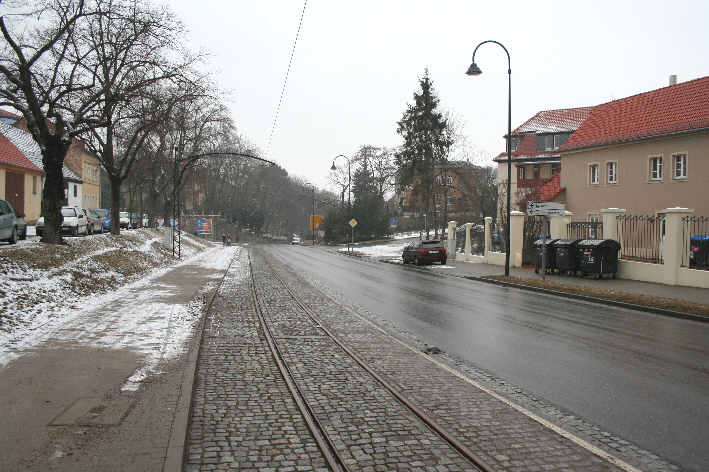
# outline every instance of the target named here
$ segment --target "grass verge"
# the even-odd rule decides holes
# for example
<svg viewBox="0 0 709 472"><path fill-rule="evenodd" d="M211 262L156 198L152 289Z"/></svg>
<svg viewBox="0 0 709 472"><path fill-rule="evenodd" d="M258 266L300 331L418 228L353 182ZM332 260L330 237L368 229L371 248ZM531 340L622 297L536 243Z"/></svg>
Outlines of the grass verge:
<svg viewBox="0 0 709 472"><path fill-rule="evenodd" d="M709 305L702 304L675 299L638 294L586 286L573 285L547 280L499 275L481 277L490 280L495 280L551 290L560 292L597 298L674 311L709 317Z"/></svg>

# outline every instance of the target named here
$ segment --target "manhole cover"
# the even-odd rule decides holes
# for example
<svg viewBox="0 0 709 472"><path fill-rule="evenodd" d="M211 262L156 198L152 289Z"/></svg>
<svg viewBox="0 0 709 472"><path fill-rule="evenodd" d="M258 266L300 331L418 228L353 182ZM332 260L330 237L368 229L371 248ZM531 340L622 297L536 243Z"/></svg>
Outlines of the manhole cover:
<svg viewBox="0 0 709 472"><path fill-rule="evenodd" d="M59 426L80 425L84 426L101 425L119 425L122 421L132 404L132 398L125 396L119 396L111 399L89 398L79 398L69 407L52 421L48 426Z"/></svg>

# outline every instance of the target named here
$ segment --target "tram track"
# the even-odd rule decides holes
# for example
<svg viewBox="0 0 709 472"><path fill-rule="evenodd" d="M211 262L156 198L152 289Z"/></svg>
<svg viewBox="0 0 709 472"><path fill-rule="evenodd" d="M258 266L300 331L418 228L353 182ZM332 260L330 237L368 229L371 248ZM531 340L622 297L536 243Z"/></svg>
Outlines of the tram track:
<svg viewBox="0 0 709 472"><path fill-rule="evenodd" d="M493 469L423 410L359 356L330 330L326 328L281 276L277 273L273 267L267 264L274 279L281 285L295 305L316 327L357 365L363 369L374 381L393 396L395 400L414 416L416 420L424 424L428 429L465 459L473 467L483 472L492 472ZM250 253L249 263L253 304L271 352L285 381L313 436L332 470L341 471L348 471L352 470L329 436L323 424L318 418L298 384L281 350L265 315L262 302L259 297Z"/></svg>

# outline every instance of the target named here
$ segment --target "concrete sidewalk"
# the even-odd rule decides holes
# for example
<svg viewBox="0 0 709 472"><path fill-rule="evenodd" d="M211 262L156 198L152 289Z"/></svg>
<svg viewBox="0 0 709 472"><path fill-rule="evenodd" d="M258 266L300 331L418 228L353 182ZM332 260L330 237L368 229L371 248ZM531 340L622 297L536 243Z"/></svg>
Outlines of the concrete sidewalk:
<svg viewBox="0 0 709 472"><path fill-rule="evenodd" d="M23 353L0 372L0 402L3 406L3 420L0 424L0 471L163 470L180 404L192 391L184 392L183 382L188 352L196 340L204 302L224 272L217 262L232 255L233 248L217 248L208 250L185 263L117 291L119 295L55 326L40 345Z"/></svg>
<svg viewBox="0 0 709 472"><path fill-rule="evenodd" d="M611 290L622 292L683 300L703 304L709 304L709 290L691 287L675 286L623 279L614 279L606 278L598 280L586 277L576 277L554 274L556 275L546 275L546 279L553 282ZM452 275L471 277L478 277L504 274L504 266L472 262L458 261L448 259L447 265L454 268L446 272ZM542 274L535 273L533 269L519 268L510 268L510 276L542 280Z"/></svg>

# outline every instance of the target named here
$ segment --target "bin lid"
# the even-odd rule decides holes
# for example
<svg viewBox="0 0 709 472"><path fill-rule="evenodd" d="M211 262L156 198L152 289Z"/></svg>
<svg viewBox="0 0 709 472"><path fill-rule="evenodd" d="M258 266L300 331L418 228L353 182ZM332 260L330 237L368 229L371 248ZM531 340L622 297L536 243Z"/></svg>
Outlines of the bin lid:
<svg viewBox="0 0 709 472"><path fill-rule="evenodd" d="M557 247L566 247L575 246L582 239L560 239L556 241L555 241L553 245Z"/></svg>
<svg viewBox="0 0 709 472"><path fill-rule="evenodd" d="M547 247L552 245L557 241L559 241L556 239L546 238L546 240L542 239L538 239L533 242L534 247L535 246L540 247L546 242Z"/></svg>
<svg viewBox="0 0 709 472"><path fill-rule="evenodd" d="M582 248L606 248L619 249L620 245L617 241L609 239L604 240L583 240L577 243L577 247Z"/></svg>

